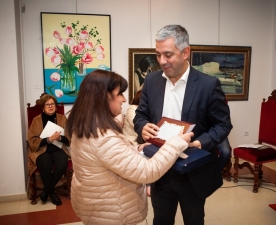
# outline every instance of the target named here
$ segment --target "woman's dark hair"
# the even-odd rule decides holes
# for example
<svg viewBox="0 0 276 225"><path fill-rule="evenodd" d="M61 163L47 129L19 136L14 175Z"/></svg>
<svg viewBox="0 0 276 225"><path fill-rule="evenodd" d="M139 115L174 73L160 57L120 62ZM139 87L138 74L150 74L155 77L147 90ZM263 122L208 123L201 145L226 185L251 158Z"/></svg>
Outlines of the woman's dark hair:
<svg viewBox="0 0 276 225"><path fill-rule="evenodd" d="M131 103L131 105L139 105L140 98L141 96L141 92L143 91L140 90L138 91L137 91Z"/></svg>
<svg viewBox="0 0 276 225"><path fill-rule="evenodd" d="M106 133L107 129L111 129L116 132L122 133L122 129L120 125L114 120L114 116L111 111L109 106L108 93L111 94L114 89L119 86L120 88L119 94L123 93L127 88L128 84L125 78L114 72L107 71L103 70L96 70L91 72L85 77L80 86L80 90L77 98L73 106L68 118L66 128L69 135L71 138L73 133L79 138L85 137L88 138L92 137L98 138L98 128L102 135Z"/></svg>
<svg viewBox="0 0 276 225"><path fill-rule="evenodd" d="M156 63L155 62L150 56L146 56L142 58L138 63L138 65L140 69L142 72L146 72L147 71L149 66L153 67L152 66Z"/></svg>
<svg viewBox="0 0 276 225"><path fill-rule="evenodd" d="M52 95L47 94L43 94L43 96L42 94L39 100L39 104L41 107L43 109L46 103L49 99L53 99L53 100L55 104L56 107L58 103L57 102L56 98Z"/></svg>

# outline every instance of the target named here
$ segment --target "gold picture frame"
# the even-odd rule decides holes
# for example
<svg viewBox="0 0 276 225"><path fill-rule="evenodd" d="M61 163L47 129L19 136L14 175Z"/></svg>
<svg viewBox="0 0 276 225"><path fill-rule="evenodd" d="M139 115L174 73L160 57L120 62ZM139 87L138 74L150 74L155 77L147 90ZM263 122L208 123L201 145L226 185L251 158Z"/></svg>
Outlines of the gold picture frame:
<svg viewBox="0 0 276 225"><path fill-rule="evenodd" d="M222 89L224 92L228 101L248 100L251 57L252 48L249 46L228 46L206 45L190 45L191 50L189 62L191 66L198 70L211 76L216 76L220 80ZM129 101L130 105L135 94L135 71L141 58L149 56L155 60L155 64L150 71L155 71L161 69L157 61L156 56L155 48L129 48Z"/></svg>
<svg viewBox="0 0 276 225"><path fill-rule="evenodd" d="M251 55L251 47L247 46L227 46L205 45L191 45L190 61L190 65L196 69L211 76L215 76L220 80L222 89L224 92L228 101L248 100L249 86L250 71Z"/></svg>
<svg viewBox="0 0 276 225"><path fill-rule="evenodd" d="M132 101L136 92L140 89L141 89L143 84L143 80L147 73L161 69L156 58L156 53L155 48L129 48L129 59L128 57L129 63L129 103L131 104ZM139 64L140 66L143 69L139 69ZM140 79L136 78L140 75ZM139 79L139 84L138 82Z"/></svg>

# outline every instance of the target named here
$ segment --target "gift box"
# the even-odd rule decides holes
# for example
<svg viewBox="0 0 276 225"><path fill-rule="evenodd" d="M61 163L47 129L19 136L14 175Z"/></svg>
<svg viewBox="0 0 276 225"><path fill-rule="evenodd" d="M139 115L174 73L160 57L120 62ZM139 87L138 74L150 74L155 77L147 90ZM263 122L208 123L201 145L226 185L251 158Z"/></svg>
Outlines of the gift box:
<svg viewBox="0 0 276 225"><path fill-rule="evenodd" d="M185 159L181 158L178 158L172 168L176 169L178 172L182 174L194 169L210 161L212 155L208 152L199 148L191 147L192 148L188 148L183 152L189 157ZM155 145L151 144L144 147L143 151L145 155L151 158L159 149L161 147L159 147Z"/></svg>

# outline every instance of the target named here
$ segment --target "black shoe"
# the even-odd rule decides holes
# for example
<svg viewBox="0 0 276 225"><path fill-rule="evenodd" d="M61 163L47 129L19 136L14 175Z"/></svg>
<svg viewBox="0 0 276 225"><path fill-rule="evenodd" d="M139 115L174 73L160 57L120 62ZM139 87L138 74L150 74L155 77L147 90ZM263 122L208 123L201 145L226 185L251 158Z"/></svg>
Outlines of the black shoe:
<svg viewBox="0 0 276 225"><path fill-rule="evenodd" d="M62 204L62 202L60 198L54 193L50 194L49 195L49 196L53 204L58 206Z"/></svg>
<svg viewBox="0 0 276 225"><path fill-rule="evenodd" d="M41 195L40 194L40 198L42 202L42 203L46 203L46 202L48 198L48 193L47 193L43 191Z"/></svg>

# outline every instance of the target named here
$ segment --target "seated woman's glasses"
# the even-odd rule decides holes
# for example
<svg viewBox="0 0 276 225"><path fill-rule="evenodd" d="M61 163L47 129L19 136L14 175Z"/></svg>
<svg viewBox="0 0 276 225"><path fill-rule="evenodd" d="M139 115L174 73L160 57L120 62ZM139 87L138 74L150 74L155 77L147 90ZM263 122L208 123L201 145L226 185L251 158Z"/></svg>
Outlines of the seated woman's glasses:
<svg viewBox="0 0 276 225"><path fill-rule="evenodd" d="M55 103L49 103L51 104L48 103L44 105L47 107L51 107L55 106Z"/></svg>

